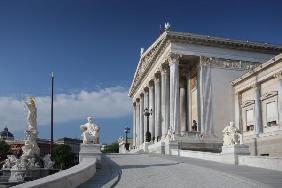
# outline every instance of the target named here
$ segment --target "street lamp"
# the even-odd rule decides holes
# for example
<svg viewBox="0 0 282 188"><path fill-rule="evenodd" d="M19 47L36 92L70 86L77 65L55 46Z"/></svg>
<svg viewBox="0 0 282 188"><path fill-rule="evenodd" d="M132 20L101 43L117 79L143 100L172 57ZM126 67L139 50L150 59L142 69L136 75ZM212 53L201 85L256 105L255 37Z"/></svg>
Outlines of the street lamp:
<svg viewBox="0 0 282 188"><path fill-rule="evenodd" d="M149 131L149 116L152 115L152 108L149 112L149 110L147 107L144 111L144 116L148 117L147 118L147 125L146 138L146 142L150 142L151 140L151 133Z"/></svg>
<svg viewBox="0 0 282 188"><path fill-rule="evenodd" d="M125 146L126 150L129 150L129 146L127 134L130 132L130 128L126 127L124 130L126 138L126 141Z"/></svg>

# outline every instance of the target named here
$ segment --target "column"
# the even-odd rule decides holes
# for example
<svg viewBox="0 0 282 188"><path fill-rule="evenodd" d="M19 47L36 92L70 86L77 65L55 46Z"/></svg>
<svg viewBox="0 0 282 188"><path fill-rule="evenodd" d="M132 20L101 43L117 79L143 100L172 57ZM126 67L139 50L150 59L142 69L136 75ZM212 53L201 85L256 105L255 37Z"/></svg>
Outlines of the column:
<svg viewBox="0 0 282 188"><path fill-rule="evenodd" d="M242 101L241 97L241 93L237 92L236 94L235 92L235 96L234 100L235 104L234 103L235 111L234 109L235 118L234 116L235 122L235 124L237 128L242 132L240 133L243 133L243 129L241 121L241 101Z"/></svg>
<svg viewBox="0 0 282 188"><path fill-rule="evenodd" d="M161 87L160 78L160 74L158 71L155 75L155 81L154 79L155 87L155 135L156 139L160 139L161 135L162 135L161 124Z"/></svg>
<svg viewBox="0 0 282 188"><path fill-rule="evenodd" d="M161 73L161 114L162 138L164 138L167 133L169 126L170 109L169 106L170 105L169 98L170 97L169 92L170 92L169 89L169 68L167 64L163 64L162 66Z"/></svg>
<svg viewBox="0 0 282 188"><path fill-rule="evenodd" d="M140 96L140 109L139 113L140 119L139 123L140 121L139 128L140 126L139 131L139 140L140 144L139 142L140 145L143 144L144 140L144 136L142 135L144 135L143 130L144 132L144 96L143 92Z"/></svg>
<svg viewBox="0 0 282 188"><path fill-rule="evenodd" d="M155 101L154 96L155 98L154 91L154 83L155 82L151 81L149 83L149 109L152 110L152 114L149 118L149 127L151 135L152 140L155 136L155 121L154 123L155 119Z"/></svg>
<svg viewBox="0 0 282 188"><path fill-rule="evenodd" d="M144 89L144 111L146 108L149 109L149 89L150 88L146 87ZM143 138L144 136L144 141L145 141L147 129L147 116L146 118L143 114L144 118L144 127L143 134L144 132Z"/></svg>
<svg viewBox="0 0 282 188"><path fill-rule="evenodd" d="M133 102L133 124L132 128L133 142L133 146L136 146L136 140L135 142L136 136L136 102Z"/></svg>
<svg viewBox="0 0 282 188"><path fill-rule="evenodd" d="M190 73L187 73L186 76L186 82L187 80L186 85L186 130L189 131L190 125L191 119L190 121L191 108L190 103L191 105L190 100Z"/></svg>
<svg viewBox="0 0 282 188"><path fill-rule="evenodd" d="M256 83L258 84L255 84L254 89L255 87L255 128L256 134L257 134L261 133L263 129L262 120L262 115L261 102L260 97L261 99L261 91L260 84Z"/></svg>
<svg viewBox="0 0 282 188"><path fill-rule="evenodd" d="M140 123L140 100L138 97L136 100L136 128L135 133L136 147L139 147L140 144L139 139L139 133L140 129L139 131L140 125L139 127Z"/></svg>
<svg viewBox="0 0 282 188"><path fill-rule="evenodd" d="M282 128L282 71L277 73L273 76L277 79L278 85L278 89L277 87L278 93L278 123L280 128Z"/></svg>
<svg viewBox="0 0 282 188"><path fill-rule="evenodd" d="M170 129L176 132L175 133L175 134L179 134L180 133L179 120L179 107L180 103L179 98L179 58L180 56L176 54L170 54L169 58L170 74Z"/></svg>
<svg viewBox="0 0 282 188"><path fill-rule="evenodd" d="M199 81L200 81L199 85L200 93L199 92L200 98L200 120L199 122L201 130L201 133L207 135L213 135L213 128L212 101L212 95L211 76L211 69L210 64L209 64L201 59L200 65L199 76Z"/></svg>
<svg viewBox="0 0 282 188"><path fill-rule="evenodd" d="M186 113L187 115L186 110L186 82L185 77L181 77L180 82L180 92L179 90L180 94L180 133L183 135L187 131L186 126Z"/></svg>

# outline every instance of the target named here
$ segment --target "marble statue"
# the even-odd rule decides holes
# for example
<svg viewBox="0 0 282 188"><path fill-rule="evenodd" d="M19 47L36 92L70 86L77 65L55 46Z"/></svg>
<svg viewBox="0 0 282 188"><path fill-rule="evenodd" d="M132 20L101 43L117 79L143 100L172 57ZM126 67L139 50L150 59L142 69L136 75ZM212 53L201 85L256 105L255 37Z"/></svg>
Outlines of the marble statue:
<svg viewBox="0 0 282 188"><path fill-rule="evenodd" d="M51 155L49 154L48 154L44 156L43 159L44 164L44 168L51 169L52 169L55 163L55 161L54 163L51 159Z"/></svg>
<svg viewBox="0 0 282 188"><path fill-rule="evenodd" d="M230 122L229 126L227 126L223 129L222 134L223 132L223 144L224 146L228 146L238 144L240 144L241 137L240 134L241 136L239 129L236 127L235 126L234 122Z"/></svg>
<svg viewBox="0 0 282 188"><path fill-rule="evenodd" d="M118 141L119 145L125 144L124 143L124 139L121 135L121 137L119 137L117 141Z"/></svg>
<svg viewBox="0 0 282 188"><path fill-rule="evenodd" d="M32 133L31 135L28 131L27 133L27 137L25 141L25 145L22 147L22 151L23 151L22 157L35 156L39 156L40 154L40 150L36 142L36 138Z"/></svg>
<svg viewBox="0 0 282 188"><path fill-rule="evenodd" d="M80 126L80 128L83 133L82 132L83 142L85 144L91 143L93 142L95 144L99 144L99 132L100 128L94 123L94 119L95 118L91 117L86 118L88 119L88 123L85 124Z"/></svg>
<svg viewBox="0 0 282 188"><path fill-rule="evenodd" d="M165 31L170 31L171 27L170 23L168 22L166 22L165 25Z"/></svg>
<svg viewBox="0 0 282 188"><path fill-rule="evenodd" d="M13 167L16 163L18 159L13 155L7 155L7 159L5 159L4 163L2 168L4 169L8 169Z"/></svg>
<svg viewBox="0 0 282 188"><path fill-rule="evenodd" d="M142 56L144 52L144 48L141 48L140 52L140 56Z"/></svg>
<svg viewBox="0 0 282 188"><path fill-rule="evenodd" d="M175 140L175 132L170 128L169 127L166 137L166 139L171 141Z"/></svg>
<svg viewBox="0 0 282 188"><path fill-rule="evenodd" d="M25 101L25 105L26 105L28 110L27 119L27 131L37 135L38 131L37 133L37 110L36 106L35 99L34 97L29 97L29 100L27 101Z"/></svg>

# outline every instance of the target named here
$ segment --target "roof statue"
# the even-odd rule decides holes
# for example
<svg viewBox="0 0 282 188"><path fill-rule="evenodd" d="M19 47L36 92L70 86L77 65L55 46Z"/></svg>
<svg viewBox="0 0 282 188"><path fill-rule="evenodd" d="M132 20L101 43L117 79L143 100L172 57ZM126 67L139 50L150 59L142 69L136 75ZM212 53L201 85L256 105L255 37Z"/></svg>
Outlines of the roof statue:
<svg viewBox="0 0 282 188"><path fill-rule="evenodd" d="M140 52L140 56L142 56L144 52L144 48L141 48Z"/></svg>
<svg viewBox="0 0 282 188"><path fill-rule="evenodd" d="M171 30L171 26L169 22L166 22L165 25L165 31L170 31Z"/></svg>

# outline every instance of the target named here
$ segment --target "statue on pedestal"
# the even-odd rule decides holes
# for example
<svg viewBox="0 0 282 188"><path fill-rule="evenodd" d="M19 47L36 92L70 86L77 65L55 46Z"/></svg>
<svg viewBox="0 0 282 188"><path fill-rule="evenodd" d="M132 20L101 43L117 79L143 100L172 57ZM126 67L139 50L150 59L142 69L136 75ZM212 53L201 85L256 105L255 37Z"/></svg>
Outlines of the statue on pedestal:
<svg viewBox="0 0 282 188"><path fill-rule="evenodd" d="M170 128L169 127L166 137L167 140L171 141L175 140L175 132Z"/></svg>
<svg viewBox="0 0 282 188"><path fill-rule="evenodd" d="M99 144L99 132L100 128L94 123L94 118L92 117L87 117L88 123L85 124L80 126L80 128L83 133L82 132L83 142L84 144L88 144L93 142L95 144Z"/></svg>
<svg viewBox="0 0 282 188"><path fill-rule="evenodd" d="M240 144L240 135L241 135L239 130L236 126L235 128L234 122L230 122L229 126L227 126L223 129L222 134L223 132L223 144L224 146L228 146L233 145Z"/></svg>
<svg viewBox="0 0 282 188"><path fill-rule="evenodd" d="M34 97L29 97L29 101L25 101L25 105L26 105L28 109L27 120L27 131L34 134L36 137L38 133L37 128L37 110L36 106L35 99Z"/></svg>

